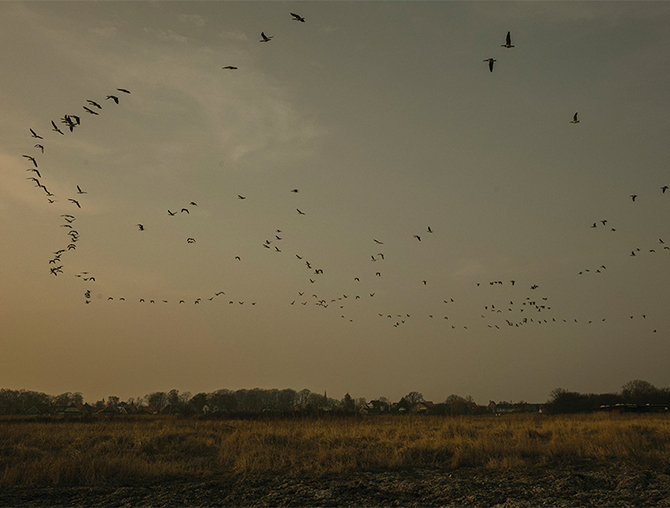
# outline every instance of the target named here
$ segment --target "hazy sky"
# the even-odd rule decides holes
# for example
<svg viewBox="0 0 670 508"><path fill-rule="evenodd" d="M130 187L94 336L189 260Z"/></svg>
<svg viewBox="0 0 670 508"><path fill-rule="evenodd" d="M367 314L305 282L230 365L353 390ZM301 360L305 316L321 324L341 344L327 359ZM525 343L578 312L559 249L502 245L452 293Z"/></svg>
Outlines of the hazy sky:
<svg viewBox="0 0 670 508"><path fill-rule="evenodd" d="M0 105L0 236L0 387L57 393L81 391L89 403L112 394L124 399L173 388L194 393L225 388L305 388L330 395L397 399L413 390L438 403L453 394L487 400L545 401L556 387L582 392L613 392L634 378L669 387L670 198L668 164L670 121L670 4L663 2L109 2L0 2ZM77 115L82 123L71 132L60 118ZM509 30L514 48L502 48ZM497 59L492 73L484 59ZM261 44L261 31L273 39ZM65 134L52 131L53 120Z"/></svg>

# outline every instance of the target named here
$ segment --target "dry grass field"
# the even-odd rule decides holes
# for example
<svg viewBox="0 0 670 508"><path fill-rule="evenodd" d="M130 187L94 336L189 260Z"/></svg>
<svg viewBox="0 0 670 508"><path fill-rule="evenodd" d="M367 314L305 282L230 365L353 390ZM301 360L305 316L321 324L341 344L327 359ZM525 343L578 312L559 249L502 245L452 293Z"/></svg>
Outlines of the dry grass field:
<svg viewBox="0 0 670 508"><path fill-rule="evenodd" d="M317 477L422 468L450 471L473 467L500 473L512 469L554 465L572 462L615 463L640 469L665 468L670 462L670 419L663 415L620 415L597 414L564 416L514 415L499 417L453 417L421 416L238 420L162 417L120 417L85 421L0 419L0 487L50 486L55 487L149 484L179 480L205 481L217 478L237 479L260 475Z"/></svg>

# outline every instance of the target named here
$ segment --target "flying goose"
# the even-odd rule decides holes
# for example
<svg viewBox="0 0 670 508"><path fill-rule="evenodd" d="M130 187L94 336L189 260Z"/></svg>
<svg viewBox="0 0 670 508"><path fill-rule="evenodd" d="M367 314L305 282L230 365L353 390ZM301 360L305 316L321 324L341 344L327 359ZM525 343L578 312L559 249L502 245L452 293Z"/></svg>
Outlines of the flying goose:
<svg viewBox="0 0 670 508"><path fill-rule="evenodd" d="M63 135L65 134L56 126L56 125L52 120L51 123L53 127L53 131L57 132Z"/></svg>
<svg viewBox="0 0 670 508"><path fill-rule="evenodd" d="M500 47L511 48L515 46L511 45L511 36L510 31L508 31L506 37L506 44L502 45Z"/></svg>

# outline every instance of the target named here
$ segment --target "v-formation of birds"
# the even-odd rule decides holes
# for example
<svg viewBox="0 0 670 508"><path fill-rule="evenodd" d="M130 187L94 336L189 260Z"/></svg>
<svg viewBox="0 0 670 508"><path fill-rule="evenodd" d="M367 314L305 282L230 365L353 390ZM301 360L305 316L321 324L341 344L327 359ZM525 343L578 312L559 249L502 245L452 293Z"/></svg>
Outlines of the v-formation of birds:
<svg viewBox="0 0 670 508"><path fill-rule="evenodd" d="M578 319L555 316L547 296L536 297L533 293L540 287L536 284L515 285L516 281L493 280L487 283L475 282L478 288L507 286L509 291L500 296L501 300L484 304L481 318L503 314L505 323L487 323L487 327L499 329L503 326L517 327L531 324L568 323L577 323ZM303 291L296 291L297 297L286 303L292 305L298 304L305 306L311 303L324 309L335 308L341 312L341 318L348 319L346 310L359 300L374 298L377 293L369 284L364 291L362 282L382 278L383 272L376 263L367 273L353 276L350 294L328 294ZM65 273L62 258L68 251L75 250L80 237L74 225L77 217L69 213L60 215L64 223L59 226L66 230L67 241L63 247L53 252L53 256L48 262L50 273L56 276ZM41 181L42 177L36 155L21 155L32 164L27 170L35 175L27 178L45 192L49 204L57 203L56 198ZM51 131L64 136L66 131L72 133L83 124L80 116L70 113L60 118L61 129L54 121L50 121ZM283 247L284 234L282 229L277 229L260 243L263 248L278 254L291 249ZM318 279L324 275L324 268L316 266L297 252L294 261L304 264L307 275L304 284L317 284ZM389 319L393 327L400 327L410 322L413 314L395 311L378 313L379 317ZM167 216L189 215L192 208L199 206L194 200L187 203L167 208ZM455 302L454 297L445 297L442 302L444 306L441 313L427 313L424 317L430 319L440 318L449 321L449 311ZM85 114L99 117L104 107L98 102L88 98L82 106ZM33 146L43 155L48 148L44 135L29 127L30 136L41 141ZM138 299L137 303L186 304L186 299L167 300L159 297ZM199 304L204 301L212 302L227 293L219 291L213 294L187 301L194 304ZM118 93L131 94L130 90L118 87L115 93L107 95L105 100L117 105L120 101ZM605 273L607 267L603 264L579 271L579 275ZM427 225L425 230L412 235L415 242L423 242L422 238L433 235L433 229ZM85 270L74 275L89 284L95 282L95 276ZM370 256L372 262L384 263L386 259L384 252L373 252ZM137 232L143 234L150 232L151 226L144 222L136 223ZM72 197L66 197L67 201L80 210L86 203ZM509 30L501 47L508 49L514 48ZM106 301L126 302L126 298L122 296L108 296ZM261 32L260 42L268 43L275 37ZM91 289L87 288L84 293L86 305L92 302ZM656 245L659 251L670 249L661 238ZM488 63L489 71L493 72L496 59L488 58L483 61ZM592 228L605 227L608 221L604 219L593 223ZM306 18L291 12L292 20L304 23ZM82 196L89 193L76 184L76 196ZM370 242L377 247L383 246L385 242L373 237ZM643 254L642 248L636 247L631 252L631 257ZM244 301L234 299L226 301L231 305L244 305ZM416 285L429 286L429 279L419 279ZM196 244L196 237L187 237L184 241L188 244ZM578 113L574 113L570 124L579 124ZM587 320L588 324L605 321L605 317ZM234 262L243 262L244 255L235 255ZM663 185L659 188L664 195L670 186ZM306 216L306 212L296 207L296 214ZM222 69L237 70L238 66L228 65ZM237 200L247 200L246 195L237 194ZM636 202L637 194L630 194L631 202ZM509 299L513 290L517 302ZM467 325L460 323L458 328L468 329ZM297 194L300 189L294 188L289 192ZM649 253L655 253L657 249L647 249ZM610 227L610 232L616 232L616 228ZM451 328L456 328L456 324L450 324ZM255 301L248 304L255 306Z"/></svg>

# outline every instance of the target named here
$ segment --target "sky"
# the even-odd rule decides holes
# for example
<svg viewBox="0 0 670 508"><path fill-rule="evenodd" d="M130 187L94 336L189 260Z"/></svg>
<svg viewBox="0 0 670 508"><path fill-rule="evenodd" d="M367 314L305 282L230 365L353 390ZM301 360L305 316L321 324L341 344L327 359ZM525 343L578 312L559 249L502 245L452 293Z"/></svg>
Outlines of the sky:
<svg viewBox="0 0 670 508"><path fill-rule="evenodd" d="M111 395L126 399L157 391L210 392L224 388L306 388L332 397L399 398L413 390L438 403L455 393L485 405L490 400L544 402L556 387L583 393L619 392L625 382L640 378L660 387L669 387L670 190L667 134L670 130L670 4L663 2L281 2L164 1L51 2L0 2L0 100L4 120L0 124L0 387L50 393L81 392L89 403ZM63 117L80 118L71 133ZM503 47L510 31L512 48Z"/></svg>

